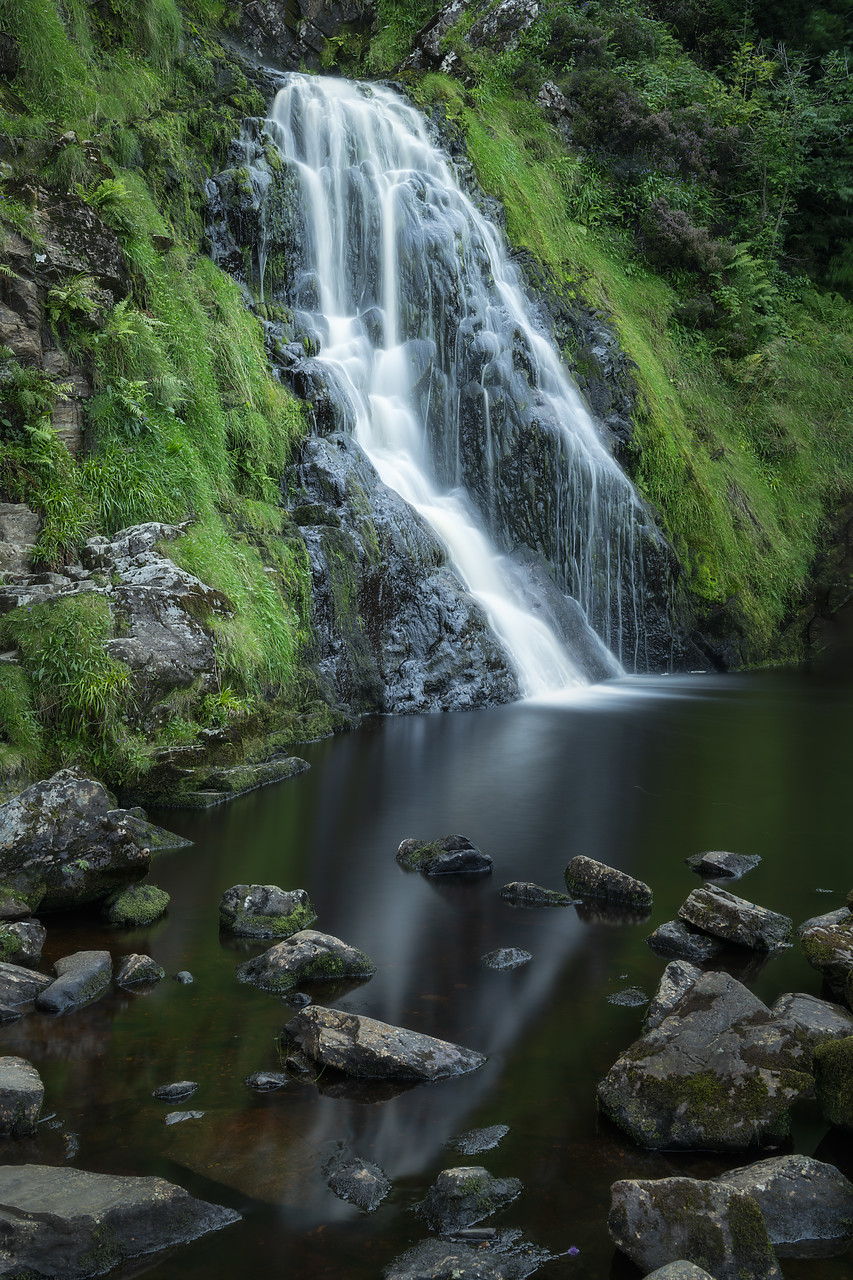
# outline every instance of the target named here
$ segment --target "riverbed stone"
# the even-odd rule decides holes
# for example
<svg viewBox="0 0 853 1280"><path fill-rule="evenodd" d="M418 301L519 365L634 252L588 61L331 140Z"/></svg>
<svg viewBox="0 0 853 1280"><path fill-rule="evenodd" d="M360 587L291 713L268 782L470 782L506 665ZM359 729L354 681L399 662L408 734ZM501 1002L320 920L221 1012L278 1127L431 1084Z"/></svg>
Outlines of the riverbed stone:
<svg viewBox="0 0 853 1280"><path fill-rule="evenodd" d="M717 886L706 885L692 891L678 912L680 918L700 930L734 944L768 952L791 942L793 922L790 918L747 901Z"/></svg>
<svg viewBox="0 0 853 1280"><path fill-rule="evenodd" d="M453 1139L451 1145L463 1155L473 1155L496 1148L509 1131L509 1126L501 1124L470 1130Z"/></svg>
<svg viewBox="0 0 853 1280"><path fill-rule="evenodd" d="M673 920L662 923L646 940L648 946L658 954L674 955L697 964L707 963L723 952L726 944L720 938L712 937L690 926L681 920Z"/></svg>
<svg viewBox="0 0 853 1280"><path fill-rule="evenodd" d="M688 856L685 861L690 868L699 874L711 878L721 878L738 879L760 864L762 858L758 855L745 855L722 851L709 851Z"/></svg>
<svg viewBox="0 0 853 1280"><path fill-rule="evenodd" d="M135 953L121 958L115 977L116 985L123 988L150 986L165 978L165 970L149 956L144 954Z"/></svg>
<svg viewBox="0 0 853 1280"><path fill-rule="evenodd" d="M656 1149L732 1150L778 1140L788 1132L790 1106L800 1097L808 1096L813 1084L811 1073L802 1069L803 1050L791 1028L778 1025L767 1006L727 973L706 973L693 984L670 1015L627 1048L598 1087L600 1108L640 1146Z"/></svg>
<svg viewBox="0 0 853 1280"><path fill-rule="evenodd" d="M719 1175L715 1181L736 1187L748 1193L757 1201L772 1245L777 1257L799 1257L822 1256L842 1250L853 1240L853 1184L833 1165L799 1154L789 1154L760 1161Z"/></svg>
<svg viewBox="0 0 853 1280"><path fill-rule="evenodd" d="M104 904L103 912L108 922L113 925L126 928L139 928L146 927L154 923L166 913L171 896L156 885L146 883L133 885L109 897Z"/></svg>
<svg viewBox="0 0 853 1280"><path fill-rule="evenodd" d="M0 924L0 956L6 961L28 966L37 963L40 959L46 935L45 927L36 918L27 919Z"/></svg>
<svg viewBox="0 0 853 1280"><path fill-rule="evenodd" d="M808 962L821 973L832 992L841 997L845 996L848 976L853 972L853 913L845 907L817 917L810 918L801 925L797 932L801 948Z"/></svg>
<svg viewBox="0 0 853 1280"><path fill-rule="evenodd" d="M195 1199L182 1189L156 1177L121 1177L87 1172L73 1167L54 1167L30 1164L0 1166L0 1228L4 1269L8 1274L49 1276L56 1280L72 1280L105 1272L129 1259L188 1242L240 1220L240 1215L233 1210Z"/></svg>
<svg viewBox="0 0 853 1280"><path fill-rule="evenodd" d="M0 1004L11 1008L15 1008L32 1003L40 993L52 984L53 979L37 971L12 963L0 962Z"/></svg>
<svg viewBox="0 0 853 1280"><path fill-rule="evenodd" d="M17 1056L0 1056L0 1137L7 1136L21 1137L34 1132L38 1123L44 1095L44 1086L37 1070L28 1060Z"/></svg>
<svg viewBox="0 0 853 1280"><path fill-rule="evenodd" d="M82 951L62 958L55 963L56 980L36 996L36 1007L44 1012L63 1013L97 1000L108 989L112 976L112 961L109 953L105 951Z"/></svg>
<svg viewBox="0 0 853 1280"><path fill-rule="evenodd" d="M240 885L231 886L223 895L218 908L221 928L239 936L265 938L277 937L285 938L310 927L318 918L306 890L300 889L286 891L275 885Z"/></svg>
<svg viewBox="0 0 853 1280"><path fill-rule="evenodd" d="M392 1262L383 1272L383 1280L520 1280L538 1270L543 1259L535 1250L514 1252L501 1255L492 1247L487 1250L479 1250L461 1242L429 1239L414 1246Z"/></svg>
<svg viewBox="0 0 853 1280"><path fill-rule="evenodd" d="M652 890L647 884L615 868L579 854L570 860L565 869L565 882L570 893L580 897L619 903L640 907L651 907L653 900Z"/></svg>
<svg viewBox="0 0 853 1280"><path fill-rule="evenodd" d="M298 1012L285 1026L288 1036L314 1061L353 1076L397 1080L428 1081L461 1075L480 1067L486 1060L485 1055L458 1045L360 1015L316 1005Z"/></svg>
<svg viewBox="0 0 853 1280"><path fill-rule="evenodd" d="M751 1195L733 1186L681 1177L659 1179L621 1180L612 1185L608 1229L615 1245L646 1273L675 1260L689 1261L706 1270L717 1280L774 1280L781 1275L758 1204Z"/></svg>
<svg viewBox="0 0 853 1280"><path fill-rule="evenodd" d="M693 1263L683 1259L679 1259L655 1270L647 1276L645 1280L715 1280L705 1269L697 1266Z"/></svg>
<svg viewBox="0 0 853 1280"><path fill-rule="evenodd" d="M343 978L366 979L372 977L376 971L376 966L364 952L330 935L306 928L284 940L257 957L252 958L238 967L237 974L239 980L270 991L285 992L305 981L317 980L326 981Z"/></svg>
<svg viewBox="0 0 853 1280"><path fill-rule="evenodd" d="M531 961L533 957L528 951L518 948L500 948L481 956L481 962L485 967L495 970L512 970L522 967Z"/></svg>
<svg viewBox="0 0 853 1280"><path fill-rule="evenodd" d="M417 1207L417 1211L433 1230L445 1233L474 1225L516 1199L523 1189L522 1183L517 1178L496 1178L481 1166L463 1166L443 1170L429 1189L425 1198Z"/></svg>
<svg viewBox="0 0 853 1280"><path fill-rule="evenodd" d="M505 884L500 891L500 897L514 906L535 908L572 905L573 900L570 895L543 887L531 882L516 881Z"/></svg>
<svg viewBox="0 0 853 1280"><path fill-rule="evenodd" d="M702 975L701 969L685 960L675 959L668 964L662 976L655 994L652 999L645 1021L645 1029L650 1030L656 1027L671 1014L682 998Z"/></svg>
<svg viewBox="0 0 853 1280"><path fill-rule="evenodd" d="M375 1211L391 1190L391 1184L381 1168L374 1163L366 1161L358 1157L341 1157L334 1161L328 1172L328 1186L341 1199L355 1204L366 1213Z"/></svg>
<svg viewBox="0 0 853 1280"><path fill-rule="evenodd" d="M199 1082L183 1080L170 1083L156 1088L152 1091L151 1096L159 1100L176 1102L185 1100L192 1096L199 1088Z"/></svg>
<svg viewBox="0 0 853 1280"><path fill-rule="evenodd" d="M407 870L417 870L428 876L456 874L490 873L493 865L491 857L480 851L465 835L450 835L429 843L409 838L401 842L396 854L396 861Z"/></svg>
<svg viewBox="0 0 853 1280"><path fill-rule="evenodd" d="M835 1125L849 1133L853 1133L853 1036L841 1040L823 1043L815 1049L813 1060L816 1096L822 1112L828 1123Z"/></svg>
<svg viewBox="0 0 853 1280"><path fill-rule="evenodd" d="M114 802L102 784L74 769L62 769L48 779L34 784L0 807L0 883L4 905L19 900L28 904L28 909L15 914L28 916L37 910L55 910L97 901L145 875L150 865L150 851L140 846L122 818L115 817Z"/></svg>

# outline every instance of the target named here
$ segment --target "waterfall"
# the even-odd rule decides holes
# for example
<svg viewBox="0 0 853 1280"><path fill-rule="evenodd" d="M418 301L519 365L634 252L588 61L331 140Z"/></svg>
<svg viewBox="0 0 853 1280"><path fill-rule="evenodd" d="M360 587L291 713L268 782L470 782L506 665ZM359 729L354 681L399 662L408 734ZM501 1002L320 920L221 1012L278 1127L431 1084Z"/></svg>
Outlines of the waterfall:
<svg viewBox="0 0 853 1280"><path fill-rule="evenodd" d="M599 665L612 673L646 668L643 558L651 523L628 480L613 459L550 341L537 327L499 234L463 192L445 155L433 144L424 118L389 88L293 73L276 96L266 127L283 158L293 252L284 297L346 424L385 482L427 519L446 546L454 569L483 609L516 670L523 693L532 695L587 682L583 662L545 620L532 566L547 561L560 591L575 601L587 650L592 637ZM258 262L267 262L266 243L257 245Z"/></svg>

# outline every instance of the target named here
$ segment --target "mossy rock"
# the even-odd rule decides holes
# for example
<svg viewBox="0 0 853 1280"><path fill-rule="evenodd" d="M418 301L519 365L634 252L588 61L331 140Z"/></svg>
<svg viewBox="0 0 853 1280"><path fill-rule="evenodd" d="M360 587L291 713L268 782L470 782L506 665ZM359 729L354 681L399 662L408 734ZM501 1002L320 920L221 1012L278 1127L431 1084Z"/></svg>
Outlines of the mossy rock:
<svg viewBox="0 0 853 1280"><path fill-rule="evenodd" d="M304 930L277 944L269 950L239 966L237 974L239 980L276 993L289 991L307 981L330 981L343 978L366 979L375 975L376 966L366 954L334 937L310 929Z"/></svg>
<svg viewBox="0 0 853 1280"><path fill-rule="evenodd" d="M120 893L112 896L105 905L104 913L109 923L118 926L130 928L144 927L152 924L166 912L171 896L165 891L152 884L132 885Z"/></svg>
<svg viewBox="0 0 853 1280"><path fill-rule="evenodd" d="M564 876L569 893L581 898L618 903L640 908L652 907L653 899L652 890L647 884L618 869L579 854L570 860L565 869Z"/></svg>
<svg viewBox="0 0 853 1280"><path fill-rule="evenodd" d="M220 902L219 915L221 928L238 936L247 937L284 939L309 928L318 917L306 891L302 889L286 891L274 885L236 885L226 891Z"/></svg>
<svg viewBox="0 0 853 1280"><path fill-rule="evenodd" d="M816 1095L825 1119L829 1123L853 1133L853 1036L844 1039L819 1045L814 1051L813 1062L814 1066Z"/></svg>
<svg viewBox="0 0 853 1280"><path fill-rule="evenodd" d="M452 835L430 842L407 839L399 845L395 859L405 870L418 871L427 876L455 874L477 874L490 873L493 865L491 857L481 851L464 835Z"/></svg>

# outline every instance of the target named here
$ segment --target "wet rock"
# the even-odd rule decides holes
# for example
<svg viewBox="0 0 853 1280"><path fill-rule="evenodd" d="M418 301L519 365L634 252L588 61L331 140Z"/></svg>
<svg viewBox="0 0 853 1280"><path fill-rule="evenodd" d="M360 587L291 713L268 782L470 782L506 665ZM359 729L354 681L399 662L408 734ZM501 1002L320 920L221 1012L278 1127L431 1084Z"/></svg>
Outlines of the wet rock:
<svg viewBox="0 0 853 1280"><path fill-rule="evenodd" d="M165 976L165 970L149 956L144 954L132 954L122 958L115 976L116 985L123 988L130 988L138 986L150 986L162 980Z"/></svg>
<svg viewBox="0 0 853 1280"><path fill-rule="evenodd" d="M664 1019L670 1015L683 997L702 975L702 970L687 961L677 959L670 962L665 969L649 1008L645 1023L645 1029L650 1030L658 1026Z"/></svg>
<svg viewBox="0 0 853 1280"><path fill-rule="evenodd" d="M219 908L220 923L223 928L239 936L267 938L272 937L285 938L310 927L318 918L306 890L285 891L274 885L236 885L226 891L221 900Z"/></svg>
<svg viewBox="0 0 853 1280"><path fill-rule="evenodd" d="M260 1071L247 1076L244 1081L247 1087L258 1092L272 1092L286 1086L290 1080L287 1072L272 1072Z"/></svg>
<svg viewBox="0 0 853 1280"><path fill-rule="evenodd" d="M491 857L483 853L464 835L451 835L432 842L419 841L411 838L402 841L396 853L396 861L407 870L417 870L428 876L451 874L491 873L493 864Z"/></svg>
<svg viewBox="0 0 853 1280"><path fill-rule="evenodd" d="M152 823L147 820L142 809L137 808L132 810L111 810L108 816L116 818L123 817L125 825L141 846L149 848L152 852L171 851L193 846L193 841Z"/></svg>
<svg viewBox="0 0 853 1280"><path fill-rule="evenodd" d="M487 1060L484 1055L461 1046L363 1016L315 1005L297 1014L284 1028L295 1043L314 1061L353 1076L399 1080L428 1081L461 1075L478 1068Z"/></svg>
<svg viewBox="0 0 853 1280"><path fill-rule="evenodd" d="M650 907L654 898L649 886L619 870L587 857L580 855L571 859L565 870L565 880L569 892L580 897L598 899L640 907Z"/></svg>
<svg viewBox="0 0 853 1280"><path fill-rule="evenodd" d="M786 1155L765 1160L721 1174L715 1180L748 1193L757 1201L773 1248L778 1257L806 1257L827 1256L845 1249L853 1239L853 1184L834 1166L803 1155Z"/></svg>
<svg viewBox="0 0 853 1280"><path fill-rule="evenodd" d="M0 1004L13 1009L32 1003L39 994L52 984L52 979L41 973L13 963L0 962Z"/></svg>
<svg viewBox="0 0 853 1280"><path fill-rule="evenodd" d="M608 1229L615 1245L645 1272L677 1260L690 1261L708 1270L715 1280L768 1280L781 1276L758 1205L751 1195L732 1186L678 1177L655 1180L621 1180L612 1185Z"/></svg>
<svg viewBox="0 0 853 1280"><path fill-rule="evenodd" d="M373 1163L356 1158L338 1158L329 1172L328 1183L331 1190L341 1199L355 1204L366 1213L375 1211L391 1190L391 1184L380 1167Z"/></svg>
<svg viewBox="0 0 853 1280"><path fill-rule="evenodd" d="M164 1119L165 1124L169 1126L189 1120L194 1120L203 1118L206 1112L195 1110L181 1110L167 1113Z"/></svg>
<svg viewBox="0 0 853 1280"><path fill-rule="evenodd" d="M38 1125L44 1094L44 1086L36 1069L28 1060L15 1056L0 1057L0 1136L20 1137L33 1133Z"/></svg>
<svg viewBox="0 0 853 1280"><path fill-rule="evenodd" d="M117 1177L87 1172L76 1168L35 1165L8 1165L0 1167L0 1222L4 1255L13 1274L49 1276L57 1280L73 1280L112 1269L128 1259L185 1243L239 1220L237 1212L195 1199L182 1189L159 1178Z"/></svg>
<svg viewBox="0 0 853 1280"><path fill-rule="evenodd" d="M21 921L0 924L0 955L6 961L22 965L31 965L39 962L46 936L46 930L37 919L29 918Z"/></svg>
<svg viewBox="0 0 853 1280"><path fill-rule="evenodd" d="M343 978L371 978L377 968L366 954L334 937L314 930L306 929L282 941L259 956L247 961L237 969L238 979L270 991L285 992L304 981Z"/></svg>
<svg viewBox="0 0 853 1280"><path fill-rule="evenodd" d="M433 1231L448 1232L473 1225L516 1199L523 1189L521 1181L514 1178L496 1179L482 1166L465 1166L443 1170L417 1209Z"/></svg>
<svg viewBox="0 0 853 1280"><path fill-rule="evenodd" d="M174 980L180 984L185 985L192 984L194 980L193 976L188 970L182 970L177 972L173 976Z"/></svg>
<svg viewBox="0 0 853 1280"><path fill-rule="evenodd" d="M108 989L112 976L112 960L107 951L81 951L58 960L54 966L57 976L56 980L36 997L36 1007L44 1012L63 1013L97 1000Z"/></svg>
<svg viewBox="0 0 853 1280"><path fill-rule="evenodd" d="M452 1144L462 1155L474 1155L495 1148L509 1131L509 1126L499 1124L466 1132L453 1140Z"/></svg>
<svg viewBox="0 0 853 1280"><path fill-rule="evenodd" d="M769 1010L749 990L725 973L703 974L680 1000L674 1012L628 1048L597 1088L600 1107L641 1146L656 1149L691 1148L713 1150L731 1150L778 1140L789 1131L789 1109L795 1100L810 1093L813 1078L803 1067L803 1050L789 1028L778 1025Z"/></svg>
<svg viewBox="0 0 853 1280"><path fill-rule="evenodd" d="M789 1027L809 1051L805 1065L810 1069L811 1053L819 1044L848 1037L853 1035L853 1015L840 1006L805 993L788 993L779 997L771 1009L778 1025Z"/></svg>
<svg viewBox="0 0 853 1280"><path fill-rule="evenodd" d="M805 921L798 929L798 938L803 952L809 963L820 972L834 994L844 997L847 978L853 970L853 913L846 907Z"/></svg>
<svg viewBox="0 0 853 1280"><path fill-rule="evenodd" d="M533 958L531 954L525 950L517 948L501 948L481 956L481 962L485 967L495 970L511 970L519 968L530 962Z"/></svg>
<svg viewBox="0 0 853 1280"><path fill-rule="evenodd" d="M150 850L141 848L124 822L108 815L115 807L103 785L73 769L63 769L45 781L38 782L0 806L0 876L4 890L29 905L17 914L27 916L37 909L50 910L101 900L112 892L143 876L149 870Z"/></svg>
<svg viewBox="0 0 853 1280"><path fill-rule="evenodd" d="M791 940L793 923L790 918L754 904L715 886L707 885L692 891L678 912L681 919L710 935L722 938L728 942L758 950L769 951L788 944Z"/></svg>
<svg viewBox="0 0 853 1280"><path fill-rule="evenodd" d="M312 1000L311 996L303 992L288 992L286 999L289 1004L295 1009L299 1009L304 1008L311 1004Z"/></svg>
<svg viewBox="0 0 853 1280"><path fill-rule="evenodd" d="M725 945L721 939L710 937L679 920L673 920L660 925L646 940L648 945L657 953L667 955L675 955L698 964L705 963L713 959L725 950Z"/></svg>
<svg viewBox="0 0 853 1280"><path fill-rule="evenodd" d="M199 1087L199 1082L184 1080L161 1086L153 1090L151 1096L159 1100L174 1101L184 1101L193 1095Z"/></svg>
<svg viewBox="0 0 853 1280"><path fill-rule="evenodd" d="M707 1271L686 1260L678 1260L657 1269L646 1277L646 1280L714 1280Z"/></svg>
<svg viewBox="0 0 853 1280"><path fill-rule="evenodd" d="M738 879L762 862L759 855L743 855L735 853L719 851L710 851L689 856L685 861L688 866L699 874L711 878L723 878Z"/></svg>
<svg viewBox="0 0 853 1280"><path fill-rule="evenodd" d="M532 882L517 882L509 882L501 888L500 893L501 898L515 906L536 908L543 907L572 905L573 900L569 895L542 887Z"/></svg>
<svg viewBox="0 0 853 1280"><path fill-rule="evenodd" d="M146 927L154 923L166 913L171 895L153 884L147 883L132 886L107 898L104 907L104 915L109 923L116 926L128 928L137 928Z"/></svg>
<svg viewBox="0 0 853 1280"><path fill-rule="evenodd" d="M461 1242L429 1239L408 1250L388 1266L383 1273L385 1280L520 1280L538 1270L543 1260L538 1253L521 1251L507 1256L499 1254L492 1248L482 1251Z"/></svg>
<svg viewBox="0 0 853 1280"><path fill-rule="evenodd" d="M813 1064L815 1076L815 1092L823 1114L828 1123L835 1125L849 1133L853 1133L853 1036L841 1040L825 1043L814 1049Z"/></svg>
<svg viewBox="0 0 853 1280"><path fill-rule="evenodd" d="M613 1005L625 1007L636 1008L648 1003L648 996L640 988L634 987L629 987L607 996L607 1002Z"/></svg>

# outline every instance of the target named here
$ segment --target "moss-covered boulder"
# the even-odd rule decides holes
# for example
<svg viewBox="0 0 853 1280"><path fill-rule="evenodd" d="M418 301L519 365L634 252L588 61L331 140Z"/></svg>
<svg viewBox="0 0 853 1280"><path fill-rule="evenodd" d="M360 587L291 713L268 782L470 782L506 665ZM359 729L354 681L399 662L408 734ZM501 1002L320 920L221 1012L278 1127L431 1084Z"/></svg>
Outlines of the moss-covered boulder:
<svg viewBox="0 0 853 1280"><path fill-rule="evenodd" d="M568 894L546 888L532 882L514 881L503 885L499 893L502 899L515 907L526 907L530 908L571 906L573 900Z"/></svg>
<svg viewBox="0 0 853 1280"><path fill-rule="evenodd" d="M805 921L797 931L801 948L810 965L819 971L830 988L837 996L846 997L847 981L853 971L853 913L846 906L837 910Z"/></svg>
<svg viewBox="0 0 853 1280"><path fill-rule="evenodd" d="M853 1134L853 1036L841 1040L820 1045L814 1052L815 1090L824 1117L830 1123Z"/></svg>
<svg viewBox="0 0 853 1280"><path fill-rule="evenodd" d="M365 953L330 935L308 929L295 934L256 957L239 966L237 974L239 980L270 991L283 992L288 991L306 981L330 981L340 979L368 979L376 973L376 966Z"/></svg>
<svg viewBox="0 0 853 1280"><path fill-rule="evenodd" d="M275 885L251 885L239 884L231 887L224 893L219 906L220 925L224 929L238 936L283 939L308 928L316 921L317 915L307 892L302 889L286 891Z"/></svg>
<svg viewBox="0 0 853 1280"><path fill-rule="evenodd" d="M517 1178L496 1178L482 1166L465 1166L442 1170L417 1209L433 1230L444 1232L460 1230L477 1223L515 1199L523 1191L522 1183Z"/></svg>
<svg viewBox="0 0 853 1280"><path fill-rule="evenodd" d="M128 928L136 928L145 927L154 923L166 912L170 899L170 894L154 885L146 883L132 886L108 898L104 908L104 915L109 923L116 926Z"/></svg>
<svg viewBox="0 0 853 1280"><path fill-rule="evenodd" d="M477 874L490 873L493 865L491 857L480 850L464 835L452 835L430 842L409 838L401 842L396 854L396 861L407 871L418 871L427 876L458 874Z"/></svg>
<svg viewBox="0 0 853 1280"><path fill-rule="evenodd" d="M845 1251L853 1240L853 1185L835 1166L804 1155L791 1154L767 1159L719 1175L715 1181L739 1188L752 1196L758 1204L774 1250L778 1257L805 1257L828 1256Z"/></svg>
<svg viewBox="0 0 853 1280"><path fill-rule="evenodd" d="M736 945L763 951L770 951L789 944L793 934L793 922L790 918L752 903L716 886L706 885L692 891L677 913L682 920L705 933Z"/></svg>
<svg viewBox="0 0 853 1280"><path fill-rule="evenodd" d="M0 960L25 965L35 964L39 961L46 936L46 930L37 919L31 918L9 923L0 924Z"/></svg>
<svg viewBox="0 0 853 1280"><path fill-rule="evenodd" d="M566 885L570 893L584 899L590 899L618 903L643 908L652 906L653 899L652 890L647 884L615 868L579 854L570 860L564 871Z"/></svg>

